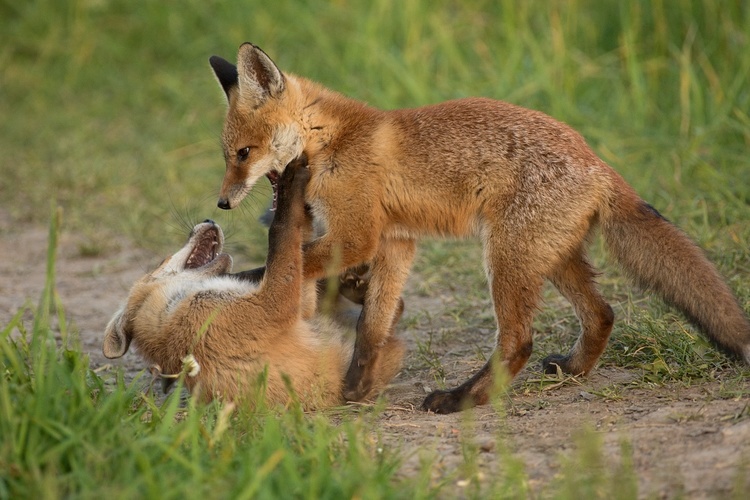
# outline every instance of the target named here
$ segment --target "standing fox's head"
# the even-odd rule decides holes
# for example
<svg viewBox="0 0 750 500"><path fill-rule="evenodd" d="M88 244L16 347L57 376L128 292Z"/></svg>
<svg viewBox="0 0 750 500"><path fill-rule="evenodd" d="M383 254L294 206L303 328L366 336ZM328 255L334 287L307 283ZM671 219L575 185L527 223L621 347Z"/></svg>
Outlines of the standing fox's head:
<svg viewBox="0 0 750 500"><path fill-rule="evenodd" d="M276 195L276 180L287 164L302 153L303 147L302 131L295 116L295 93L289 90L290 81L261 49L249 43L244 43L239 49L237 67L218 56L212 56L209 61L227 97L229 105L222 135L222 143L226 166L226 171L221 188L218 206L223 209L234 209L263 175L268 177L274 189L274 199Z"/></svg>

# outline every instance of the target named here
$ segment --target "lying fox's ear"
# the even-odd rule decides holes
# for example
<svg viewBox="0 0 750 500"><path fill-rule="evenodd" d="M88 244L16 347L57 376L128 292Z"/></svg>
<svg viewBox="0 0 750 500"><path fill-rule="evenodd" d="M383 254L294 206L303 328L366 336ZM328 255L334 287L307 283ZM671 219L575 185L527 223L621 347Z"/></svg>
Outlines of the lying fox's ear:
<svg viewBox="0 0 750 500"><path fill-rule="evenodd" d="M122 357L128 351L132 336L128 323L125 316L125 308L121 308L110 321L105 330L105 336L103 346L103 352L104 356L110 359Z"/></svg>
<svg viewBox="0 0 750 500"><path fill-rule="evenodd" d="M209 58L209 62L214 72L216 77L224 91L228 100L229 98L230 90L238 86L238 75L236 66L235 66L223 58L214 55Z"/></svg>
<svg viewBox="0 0 750 500"><path fill-rule="evenodd" d="M252 107L257 107L261 105L270 97L279 97L285 89L285 79L282 73L273 61L258 47L249 43L244 43L239 49L237 69L240 99L246 104Z"/></svg>

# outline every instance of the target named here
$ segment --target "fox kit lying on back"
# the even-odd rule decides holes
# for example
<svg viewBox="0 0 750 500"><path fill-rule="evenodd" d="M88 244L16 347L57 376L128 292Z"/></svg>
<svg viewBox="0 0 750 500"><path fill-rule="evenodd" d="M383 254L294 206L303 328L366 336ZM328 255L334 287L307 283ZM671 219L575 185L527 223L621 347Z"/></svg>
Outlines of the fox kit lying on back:
<svg viewBox="0 0 750 500"><path fill-rule="evenodd" d="M321 278L335 253L340 253L341 269L365 262L370 263L371 278L358 328L353 358L346 377L345 397L355 401L367 393L377 377L377 362L389 337L396 307L414 255L416 241L423 236L480 237L484 245L484 261L498 325L496 353L476 375L456 389L431 393L422 406L435 412L451 412L488 401L494 370L501 367L514 377L527 361L532 349L532 319L546 278L573 304L583 331L568 355L551 355L543 361L547 372L558 367L571 374L589 373L603 352L613 326L613 312L595 287L593 270L586 257L586 243L595 226L600 226L609 251L638 283L653 290L680 310L721 349L750 363L750 323L729 288L699 248L637 195L624 179L596 156L576 131L542 113L489 99L469 98L413 109L382 111L333 92L309 80L281 72L267 55L251 43L240 46L237 67L215 55L209 60L229 102L222 138L226 167L218 206L233 209L261 177L268 176L273 183L288 161L303 152L309 157L312 176L306 191L306 201L327 232L304 248L304 277Z"/></svg>
<svg viewBox="0 0 750 500"><path fill-rule="evenodd" d="M342 382L352 354L352 343L346 341L342 331L331 320L321 317L306 319L315 306L315 290L303 291L302 260L302 238L306 217L304 212L303 191L310 172L302 166L288 166L281 178L278 209L269 232L269 249L265 277L258 285L226 274L231 270L232 258L222 252L223 236L219 226L210 221L197 225L183 248L167 259L155 270L134 284L124 307L114 315L106 329L103 350L108 359L123 356L132 342L147 361L158 365L164 373L180 373L183 358L192 353L200 368L195 376L186 378L186 385L192 391L198 387L202 397L207 400L219 397L232 400L252 393L259 375L267 369L266 398L269 403L286 403L290 396L284 380L287 376L304 407L310 409L342 404ZM372 389L378 390L388 383L400 367L403 350L401 342L393 336Z"/></svg>

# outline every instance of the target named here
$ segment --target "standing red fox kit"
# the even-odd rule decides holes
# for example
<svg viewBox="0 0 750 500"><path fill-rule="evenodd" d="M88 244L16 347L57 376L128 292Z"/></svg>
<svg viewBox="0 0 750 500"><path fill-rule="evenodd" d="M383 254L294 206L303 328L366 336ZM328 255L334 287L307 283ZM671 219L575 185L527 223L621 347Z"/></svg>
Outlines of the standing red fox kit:
<svg viewBox="0 0 750 500"><path fill-rule="evenodd" d="M304 247L304 274L309 280L323 277L336 252L343 268L370 263L370 281L359 323L353 358L348 370L344 396L355 401L367 393L376 375L374 367L391 332L391 325L419 238L426 236L464 237L479 236L484 246L484 261L498 325L497 348L488 363L468 381L453 390L432 392L423 403L424 409L445 413L488 402L495 369L501 367L514 377L527 361L532 349L532 319L546 278L573 304L583 331L568 355L550 355L543 361L545 370L554 372L556 365L569 374L587 374L595 365L607 343L613 324L613 312L595 287L594 272L586 257L587 239L597 225L601 228L608 250L637 283L655 291L684 314L720 348L750 364L750 322L727 285L699 247L639 197L623 178L596 156L577 132L543 113L485 98L467 98L414 109L382 111L345 97L311 81L281 71L263 51L248 42L239 48L237 67L215 55L209 61L230 103L221 137L227 166L218 204L223 209L233 209L263 175L273 183L290 159L304 152L308 157L312 175L305 196L315 218L327 229L325 234Z"/></svg>
<svg viewBox="0 0 750 500"><path fill-rule="evenodd" d="M314 409L342 403L342 384L352 353L352 344L332 321L321 317L311 317L315 307L315 294L312 288L305 293L302 274L302 243L307 217L304 212L303 192L310 172L299 162L287 167L282 179L278 211L269 232L269 249L266 274L259 284L226 274L231 270L232 260L228 254L222 253L223 237L220 227L208 220L194 228L186 245L133 285L126 303L113 317L106 329L103 350L107 358L123 357L132 342L147 361L156 364L167 374L179 373L186 355L192 355L197 362L197 372L186 378L186 386L192 391L197 387L206 401L219 397L230 400L251 396L260 373L267 372L265 399L272 404L289 402L290 396L284 377L288 378L304 408ZM398 371L403 353L402 344L395 336L388 344L374 389L381 389Z"/></svg>

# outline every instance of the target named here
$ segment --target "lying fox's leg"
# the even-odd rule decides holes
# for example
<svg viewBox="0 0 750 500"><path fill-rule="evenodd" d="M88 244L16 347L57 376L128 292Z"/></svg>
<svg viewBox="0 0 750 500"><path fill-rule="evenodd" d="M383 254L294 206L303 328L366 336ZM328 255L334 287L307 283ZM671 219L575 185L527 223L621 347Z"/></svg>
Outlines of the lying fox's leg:
<svg viewBox="0 0 750 500"><path fill-rule="evenodd" d="M370 268L370 264L362 264L354 268L350 268L340 275L339 280L339 290L340 294L355 304L364 305L367 292L371 277ZM403 298L399 298L398 313L395 318L393 327L395 328L395 323L398 323L404 308L404 303Z"/></svg>
<svg viewBox="0 0 750 500"><path fill-rule="evenodd" d="M311 175L303 160L295 160L287 166L279 181L279 194L276 214L269 230L269 247L264 275L257 294L275 314L283 318L295 320L299 317L302 292L302 282L303 260L302 253L303 233L306 221L304 202L304 190Z"/></svg>
<svg viewBox="0 0 750 500"><path fill-rule="evenodd" d="M410 239L383 239L370 265L370 279L365 297L363 309L357 327L357 336L352 361L345 378L344 397L350 401L357 401L367 396L373 386L373 382L377 377L375 371L379 361L380 350L392 334L396 316L404 309L400 298L416 249L416 242Z"/></svg>
<svg viewBox="0 0 750 500"><path fill-rule="evenodd" d="M575 375L587 373L593 368L606 346L613 326L614 314L611 307L605 301L595 286L595 273L586 259L583 249L578 249L569 260L563 262L550 277L553 284L573 306L582 328L582 333L568 355L553 354L543 360L543 368L546 373L555 373L558 365L563 372Z"/></svg>
<svg viewBox="0 0 750 500"><path fill-rule="evenodd" d="M338 294L344 297L354 304L359 305L363 305L365 296L368 288L370 278L369 263L365 263L345 270L337 277L332 277L316 280L317 290L320 301L330 300L330 285L334 285Z"/></svg>
<svg viewBox="0 0 750 500"><path fill-rule="evenodd" d="M514 377L526 363L532 351L532 320L539 298L543 281L542 277L524 263L512 258L499 258L488 253L490 257L487 261L490 285L498 327L497 343L496 348L489 360L471 379L455 389L443 391L439 390L428 395L423 404L423 409L439 413L451 413L488 402L499 371L503 369L510 378Z"/></svg>
<svg viewBox="0 0 750 500"><path fill-rule="evenodd" d="M248 281L252 283L259 283L263 278L265 274L266 267L264 266L258 268L250 270L242 271L231 275L235 277L244 281Z"/></svg>
<svg viewBox="0 0 750 500"><path fill-rule="evenodd" d="M235 278L257 284L263 279L267 267L263 266L258 268L232 274ZM305 206L305 217L303 237L304 241L310 241L313 236L313 217L307 206ZM276 210L272 211L268 210L260 219L263 224L269 227L273 224L274 216ZM298 158L292 163L302 164L306 165L308 159L304 158Z"/></svg>
<svg viewBox="0 0 750 500"><path fill-rule="evenodd" d="M369 284L370 276L370 265L366 263L344 271L339 277L339 292L345 297L356 304L363 305Z"/></svg>

